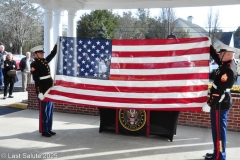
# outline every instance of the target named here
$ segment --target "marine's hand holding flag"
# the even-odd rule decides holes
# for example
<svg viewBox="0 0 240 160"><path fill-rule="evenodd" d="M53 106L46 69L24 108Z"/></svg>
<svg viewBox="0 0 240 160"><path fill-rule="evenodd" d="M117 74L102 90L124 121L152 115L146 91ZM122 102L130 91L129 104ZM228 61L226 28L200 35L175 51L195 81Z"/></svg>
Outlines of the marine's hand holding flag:
<svg viewBox="0 0 240 160"><path fill-rule="evenodd" d="M40 100L44 100L44 96L41 92L40 94L39 92L38 97Z"/></svg>
<svg viewBox="0 0 240 160"><path fill-rule="evenodd" d="M58 36L57 38L56 45L59 45L60 40L61 36Z"/></svg>
<svg viewBox="0 0 240 160"><path fill-rule="evenodd" d="M202 108L202 111L205 112L210 112L210 108L211 109L209 105L206 103L205 103Z"/></svg>

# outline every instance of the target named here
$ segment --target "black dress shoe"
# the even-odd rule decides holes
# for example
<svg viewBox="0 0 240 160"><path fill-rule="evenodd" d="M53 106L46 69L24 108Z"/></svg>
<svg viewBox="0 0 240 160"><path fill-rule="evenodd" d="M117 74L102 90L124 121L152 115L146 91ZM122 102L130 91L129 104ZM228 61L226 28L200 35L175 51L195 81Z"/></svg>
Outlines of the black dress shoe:
<svg viewBox="0 0 240 160"><path fill-rule="evenodd" d="M11 95L7 96L10 98L15 98Z"/></svg>
<svg viewBox="0 0 240 160"><path fill-rule="evenodd" d="M48 133L52 135L56 135L56 132L49 131Z"/></svg>
<svg viewBox="0 0 240 160"><path fill-rule="evenodd" d="M212 156L213 156L213 153L206 153L206 155L207 157Z"/></svg>
<svg viewBox="0 0 240 160"><path fill-rule="evenodd" d="M50 133L46 132L41 134L43 135L41 136L47 137L51 137L52 135Z"/></svg>
<svg viewBox="0 0 240 160"><path fill-rule="evenodd" d="M211 156L207 156L206 155L205 160L216 160L215 157Z"/></svg>

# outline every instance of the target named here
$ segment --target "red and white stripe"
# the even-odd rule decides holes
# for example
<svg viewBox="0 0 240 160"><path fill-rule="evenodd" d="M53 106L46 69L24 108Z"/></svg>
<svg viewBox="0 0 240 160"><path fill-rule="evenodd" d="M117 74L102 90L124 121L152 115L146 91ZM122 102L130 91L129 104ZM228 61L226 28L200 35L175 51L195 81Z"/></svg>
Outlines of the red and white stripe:
<svg viewBox="0 0 240 160"><path fill-rule="evenodd" d="M207 90L209 71L209 49L210 43L207 37L201 38L173 39L151 40L112 40L112 54L110 74L110 80L90 79L57 75L55 77L55 85L45 95L45 100L63 103L69 103L82 105L99 107L120 108L150 109L161 110L176 110L180 111L187 110L196 111L201 110L202 106L207 100Z"/></svg>

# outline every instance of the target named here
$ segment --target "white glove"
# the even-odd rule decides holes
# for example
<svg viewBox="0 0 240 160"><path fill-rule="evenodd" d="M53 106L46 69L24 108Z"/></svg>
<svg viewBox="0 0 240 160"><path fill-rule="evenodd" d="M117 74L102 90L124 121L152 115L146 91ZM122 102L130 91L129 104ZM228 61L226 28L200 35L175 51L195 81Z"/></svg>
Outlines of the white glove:
<svg viewBox="0 0 240 160"><path fill-rule="evenodd" d="M59 45L60 40L60 36L58 36L57 40L56 45Z"/></svg>
<svg viewBox="0 0 240 160"><path fill-rule="evenodd" d="M205 112L210 112L211 107L206 103L207 104L204 104L203 108L202 106L202 111Z"/></svg>
<svg viewBox="0 0 240 160"><path fill-rule="evenodd" d="M42 100L44 99L44 95L41 93L39 93L38 96L39 99Z"/></svg>

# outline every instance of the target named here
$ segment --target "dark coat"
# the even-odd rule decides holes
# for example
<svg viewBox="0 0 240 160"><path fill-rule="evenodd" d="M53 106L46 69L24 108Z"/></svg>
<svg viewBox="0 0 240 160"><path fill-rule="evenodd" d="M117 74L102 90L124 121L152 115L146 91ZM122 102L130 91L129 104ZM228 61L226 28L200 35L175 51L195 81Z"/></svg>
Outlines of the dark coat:
<svg viewBox="0 0 240 160"><path fill-rule="evenodd" d="M4 56L6 56L6 51L2 52L0 52L0 67L3 67L4 61Z"/></svg>
<svg viewBox="0 0 240 160"><path fill-rule="evenodd" d="M36 93L38 94L40 93L44 94L47 90L53 86L53 80L50 76L50 78L42 79L39 78L41 77L49 76L51 75L50 70L50 68L48 64L54 57L56 55L57 49L57 45L55 45L53 49L49 55L45 58L34 58L34 60L31 64L31 71L33 78L33 79L35 82Z"/></svg>
<svg viewBox="0 0 240 160"><path fill-rule="evenodd" d="M7 72L10 70L17 70L17 66L15 61L13 60L5 60L4 63L4 69L3 73L4 77L4 83L14 83L18 81L18 77L16 76L8 76Z"/></svg>
<svg viewBox="0 0 240 160"><path fill-rule="evenodd" d="M26 64L26 59L28 58L25 57L21 59L20 64L20 69L23 73L24 68L25 70ZM30 58L30 64L34 61L32 60L34 59Z"/></svg>

